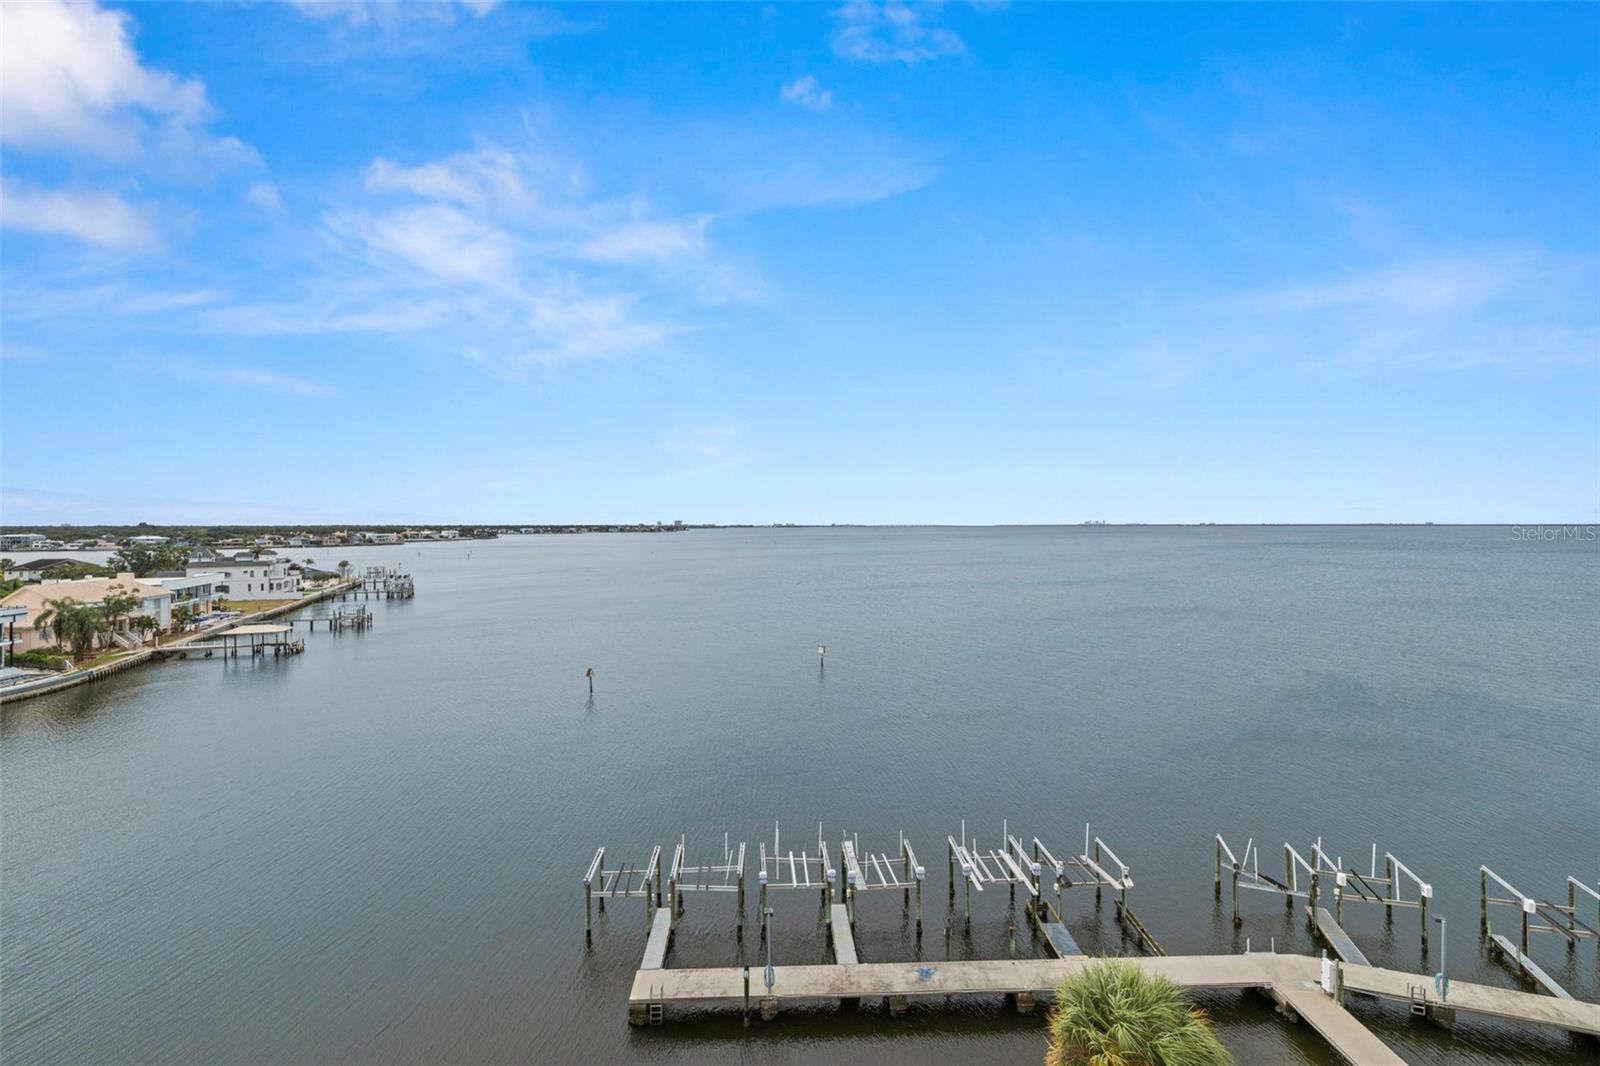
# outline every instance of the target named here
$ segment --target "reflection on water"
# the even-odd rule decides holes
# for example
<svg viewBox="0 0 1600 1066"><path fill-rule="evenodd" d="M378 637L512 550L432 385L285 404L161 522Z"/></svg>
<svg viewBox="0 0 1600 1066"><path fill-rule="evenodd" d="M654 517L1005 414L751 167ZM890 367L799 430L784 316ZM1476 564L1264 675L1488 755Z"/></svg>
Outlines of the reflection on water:
<svg viewBox="0 0 1600 1066"><path fill-rule="evenodd" d="M986 1001L886 1018L878 1009L794 1011L746 1030L735 1014L707 1013L646 1032L628 1028L624 1003L646 932L637 900L611 906L585 947L580 876L596 846L637 859L683 835L701 852L772 835L857 834L886 848L905 830L929 871L920 945L896 894L863 900L858 942L864 960L1005 956L1014 920L1019 954L1041 951L1003 893L983 893L946 939L943 840L966 818L983 843L1009 826L1076 852L1087 820L1134 870L1130 904L1171 953L1313 948L1302 922L1273 897L1243 892L1241 928L1211 893L1212 834L1261 841L1263 865L1286 839L1305 853L1315 836L1363 870L1374 841L1434 883L1455 979L1514 984L1476 937L1477 865L1487 862L1527 891L1557 895L1567 874L1592 872L1600 840L1591 769L1599 760L1600 558L1593 544L1513 542L1505 529L748 530L343 549L320 563L402 564L419 579L415 601L371 603L378 624L366 633L309 633L307 654L271 663L170 662L0 712L1 1033L8 1061L687 1060L1037 1061L1043 1022ZM1592 1062L1567 1037L1463 1020L1453 1038L1390 1007L1353 1007L1410 1062ZM1206 999L1241 1062L1329 1062L1315 1035L1283 1024L1257 994ZM755 961L755 938L735 939L730 902L693 896L669 961L682 967ZM1440 960L1418 942L1415 913L1346 906L1345 925L1374 961L1431 973ZM808 893L773 893L779 963L825 959L819 901ZM1089 951L1132 951L1105 900L1069 891L1063 903L1068 929ZM1534 956L1579 996L1597 997L1596 945L1537 944Z"/></svg>

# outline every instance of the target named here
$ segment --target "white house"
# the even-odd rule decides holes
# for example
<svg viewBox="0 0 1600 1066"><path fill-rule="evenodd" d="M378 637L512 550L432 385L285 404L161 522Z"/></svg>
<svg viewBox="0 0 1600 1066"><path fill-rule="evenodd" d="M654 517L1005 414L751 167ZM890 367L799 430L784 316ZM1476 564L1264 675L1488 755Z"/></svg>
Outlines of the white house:
<svg viewBox="0 0 1600 1066"><path fill-rule="evenodd" d="M450 540L458 539L460 535L459 530L455 529L444 529L439 532L439 539Z"/></svg>
<svg viewBox="0 0 1600 1066"><path fill-rule="evenodd" d="M240 552L230 558L226 556L211 560L190 560L184 571L186 577L209 576L215 578L214 593L235 600L281 600L299 599L301 592L299 572L290 570L290 561L264 551L260 559L247 552Z"/></svg>
<svg viewBox="0 0 1600 1066"><path fill-rule="evenodd" d="M0 550L8 551L15 550L34 550L44 547L48 540L44 535L35 533L15 533L13 534L0 534Z"/></svg>
<svg viewBox="0 0 1600 1066"><path fill-rule="evenodd" d="M156 535L138 535L127 538L127 544L131 546L143 546L150 547L167 545L169 541L168 537Z"/></svg>
<svg viewBox="0 0 1600 1066"><path fill-rule="evenodd" d="M156 584L173 593L171 605L174 609L181 606L187 606L193 614L205 614L212 610L213 600L225 595L216 587L223 583L217 572L206 572L191 576L176 573L162 574L141 580L148 584Z"/></svg>

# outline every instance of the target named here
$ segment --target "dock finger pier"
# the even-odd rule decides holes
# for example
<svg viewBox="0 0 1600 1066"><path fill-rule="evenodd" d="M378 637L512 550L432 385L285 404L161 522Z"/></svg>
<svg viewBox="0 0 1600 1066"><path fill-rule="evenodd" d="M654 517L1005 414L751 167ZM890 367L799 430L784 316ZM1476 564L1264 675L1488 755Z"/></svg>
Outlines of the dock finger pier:
<svg viewBox="0 0 1600 1066"><path fill-rule="evenodd" d="M1382 908L1386 922L1408 909L1418 912L1418 936L1427 962L1431 908L1440 919L1432 884L1392 852L1363 849L1365 872L1317 838L1306 848L1283 844L1281 875L1262 870L1258 844L1214 838L1213 887L1219 906L1226 890L1235 926L1242 922L1240 892L1278 896L1324 946L1320 956L1249 950L1239 954L1169 955L1129 904L1135 879L1128 863L1088 826L1070 845L1058 834L1027 835L1002 822L998 836L982 841L962 821L942 840L945 906L928 915L930 868L905 833L877 842L846 833L830 838L821 825L797 845L774 824L772 839L751 846L730 836L699 850L686 837L621 860L599 846L582 874L586 941L593 941L596 915L620 900L639 900L648 933L628 997L628 1021L637 1026L661 1025L680 1012L722 1007L741 1011L746 1022L775 1020L785 1008L823 1004L879 1004L890 1016L970 997L1000 997L1026 1012L1049 1000L1063 980L1102 961L1080 948L1063 917L1075 896L1110 897L1126 954L1118 959L1191 990L1252 989L1270 998L1285 1021L1307 1023L1347 1061L1363 1064L1402 1063L1402 1059L1344 1007L1350 995L1390 1004L1418 1020L1451 1028L1459 1014L1552 1028L1587 1042L1600 1038L1600 1005L1575 999L1529 956L1531 934L1548 934L1572 950L1584 943L1600 944L1600 887L1569 876L1563 903L1524 894L1488 867L1482 867L1479 934L1526 990L1450 981L1444 971L1424 975L1374 965L1341 923L1346 905ZM670 965L675 929L691 894L721 894L742 965L679 969ZM914 959L865 959L856 933L862 895L897 895ZM809 895L830 962L788 965L773 956L772 921L778 907ZM991 896L1004 892L1007 957L951 959L950 939ZM1519 914L1516 942L1490 929L1491 907ZM925 948L924 924L945 947Z"/></svg>

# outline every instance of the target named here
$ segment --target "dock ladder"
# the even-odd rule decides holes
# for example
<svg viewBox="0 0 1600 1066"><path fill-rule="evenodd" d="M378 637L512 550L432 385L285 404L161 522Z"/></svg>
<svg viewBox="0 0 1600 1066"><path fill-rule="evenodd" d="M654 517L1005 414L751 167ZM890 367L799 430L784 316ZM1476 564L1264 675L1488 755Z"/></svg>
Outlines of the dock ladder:
<svg viewBox="0 0 1600 1066"><path fill-rule="evenodd" d="M658 1026L664 1023L664 996L665 988L664 984L660 986L651 985L649 991L649 999L647 1003L647 1021L650 1026Z"/></svg>

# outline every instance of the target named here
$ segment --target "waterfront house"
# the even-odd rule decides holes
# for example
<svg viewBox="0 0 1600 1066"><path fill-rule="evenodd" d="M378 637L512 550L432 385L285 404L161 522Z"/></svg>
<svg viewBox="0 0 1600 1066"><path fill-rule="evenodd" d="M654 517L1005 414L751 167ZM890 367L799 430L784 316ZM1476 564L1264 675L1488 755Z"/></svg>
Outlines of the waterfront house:
<svg viewBox="0 0 1600 1066"><path fill-rule="evenodd" d="M216 572L202 573L190 576L180 571L160 572L156 576L142 580L159 585L172 593L172 609L187 605L192 615L209 613L213 608L213 601L224 595L217 590L222 581Z"/></svg>
<svg viewBox="0 0 1600 1066"><path fill-rule="evenodd" d="M259 558L247 551L208 560L190 560L185 567L186 577L207 576L215 578L214 589L215 594L238 600L285 600L298 599L302 593L299 573L291 569L291 563L268 550L261 552Z"/></svg>
<svg viewBox="0 0 1600 1066"><path fill-rule="evenodd" d="M83 560L72 559L63 557L43 557L15 564L6 570L6 576L29 582L39 581L47 571L58 567L82 565L86 565Z"/></svg>
<svg viewBox="0 0 1600 1066"><path fill-rule="evenodd" d="M131 546L137 546L150 547L163 546L169 543L169 537L154 535L138 535L127 538L127 544Z"/></svg>
<svg viewBox="0 0 1600 1066"><path fill-rule="evenodd" d="M69 598L81 604L98 605L111 595L134 595L140 600L127 617L118 621L111 643L121 646L132 646L137 642L130 624L132 618L144 615L151 616L162 630L170 627L170 609L173 593L159 585L137 579L129 572L110 577L44 581L23 586L0 600L0 608L26 608L27 618L14 622L16 650L24 651L54 645L54 636L46 625L42 630L35 623L49 600ZM105 646L104 641L97 641L97 646Z"/></svg>

